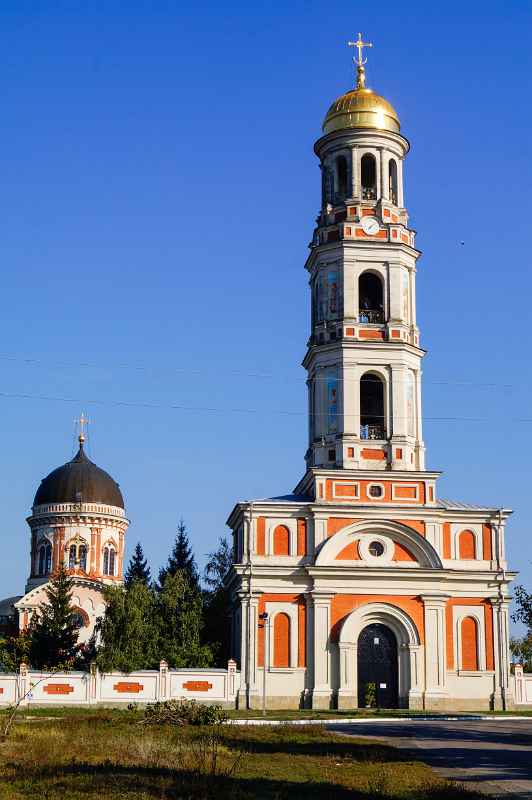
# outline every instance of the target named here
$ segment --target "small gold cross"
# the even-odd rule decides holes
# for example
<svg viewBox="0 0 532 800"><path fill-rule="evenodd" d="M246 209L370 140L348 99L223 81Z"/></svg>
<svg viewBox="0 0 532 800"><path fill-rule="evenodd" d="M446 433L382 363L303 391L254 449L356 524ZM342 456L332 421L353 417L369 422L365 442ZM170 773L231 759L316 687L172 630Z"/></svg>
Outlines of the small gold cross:
<svg viewBox="0 0 532 800"><path fill-rule="evenodd" d="M83 443L85 440L85 428L89 425L89 420L82 411L80 418L74 421L79 425L79 436L78 438L80 443Z"/></svg>
<svg viewBox="0 0 532 800"><path fill-rule="evenodd" d="M363 48L366 47L370 48L373 47L373 43L367 43L362 40L362 35L359 31L357 41L354 42L350 41L348 42L348 46L352 47L356 47L358 50L358 60L356 56L352 59L357 66L363 66L367 61L367 57L365 60L363 57Z"/></svg>

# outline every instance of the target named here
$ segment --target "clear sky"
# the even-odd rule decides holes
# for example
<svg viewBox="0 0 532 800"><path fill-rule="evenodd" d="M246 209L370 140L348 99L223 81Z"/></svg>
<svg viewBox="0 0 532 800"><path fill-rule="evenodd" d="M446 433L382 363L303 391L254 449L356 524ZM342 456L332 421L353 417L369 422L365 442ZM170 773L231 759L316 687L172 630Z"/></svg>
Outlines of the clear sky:
<svg viewBox="0 0 532 800"><path fill-rule="evenodd" d="M90 2L4 0L0 20L1 174L0 463L1 540L0 597L21 592L28 571L29 535L25 520L40 479L74 454L73 420L83 409L91 417L90 454L121 483L130 519L129 550L140 539L155 570L166 559L180 514L185 518L200 563L222 533L234 501L291 491L303 473L306 444L306 388L302 359L309 330L307 277L303 267L319 203L320 177L312 147L329 104L353 82L347 41L360 30L374 43L367 68L369 85L394 103L413 148L406 165L406 201L423 255L418 271L418 313L424 347L424 415L429 468L444 469L440 496L516 509L508 531L508 557L530 586L532 549L528 511L532 422L530 347L532 154L530 87L532 6L527 2L411 3L297 2Z"/></svg>

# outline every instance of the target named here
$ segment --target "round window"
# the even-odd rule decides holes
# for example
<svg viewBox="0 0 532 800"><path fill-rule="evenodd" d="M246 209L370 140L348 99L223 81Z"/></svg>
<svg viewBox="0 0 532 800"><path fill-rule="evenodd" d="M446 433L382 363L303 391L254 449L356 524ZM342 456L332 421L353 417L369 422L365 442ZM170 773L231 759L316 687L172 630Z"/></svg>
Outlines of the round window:
<svg viewBox="0 0 532 800"><path fill-rule="evenodd" d="M381 542L377 541L372 541L368 547L368 551L372 557L379 557L383 555L384 551L384 546Z"/></svg>

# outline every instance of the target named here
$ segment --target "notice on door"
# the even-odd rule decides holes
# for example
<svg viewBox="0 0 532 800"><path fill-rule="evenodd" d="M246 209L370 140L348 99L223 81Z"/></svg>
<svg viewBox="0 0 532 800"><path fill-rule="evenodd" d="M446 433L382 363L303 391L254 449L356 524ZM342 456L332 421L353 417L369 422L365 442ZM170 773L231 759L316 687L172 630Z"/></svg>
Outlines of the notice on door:
<svg viewBox="0 0 532 800"><path fill-rule="evenodd" d="M379 686L380 689L385 689L387 688L387 684L385 683L380 683Z"/></svg>

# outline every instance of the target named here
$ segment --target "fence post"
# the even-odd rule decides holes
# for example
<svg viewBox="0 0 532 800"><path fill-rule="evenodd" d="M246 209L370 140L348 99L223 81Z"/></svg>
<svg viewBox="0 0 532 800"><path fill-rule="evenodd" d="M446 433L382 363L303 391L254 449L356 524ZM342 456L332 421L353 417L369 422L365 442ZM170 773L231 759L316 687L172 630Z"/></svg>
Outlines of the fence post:
<svg viewBox="0 0 532 800"><path fill-rule="evenodd" d="M159 670L159 677L157 699L160 700L167 700L169 691L168 668L168 662L164 659L160 661Z"/></svg>
<svg viewBox="0 0 532 800"><path fill-rule="evenodd" d="M523 666L520 664L514 664L514 681L515 693L514 691L515 703L522 704L526 702L524 690Z"/></svg>
<svg viewBox="0 0 532 800"><path fill-rule="evenodd" d="M236 662L235 660L231 659L228 662L227 670L226 693L226 700L234 699L235 695Z"/></svg>
<svg viewBox="0 0 532 800"><path fill-rule="evenodd" d="M20 704L25 705L28 703L28 699L26 696L30 688L29 683L29 679L28 666L25 662L21 662L19 668L19 674L17 679L18 697L17 699L24 698Z"/></svg>
<svg viewBox="0 0 532 800"><path fill-rule="evenodd" d="M89 687L88 700L89 704L96 704L98 701L98 693L99 671L95 662L91 662L90 666L89 681Z"/></svg>

